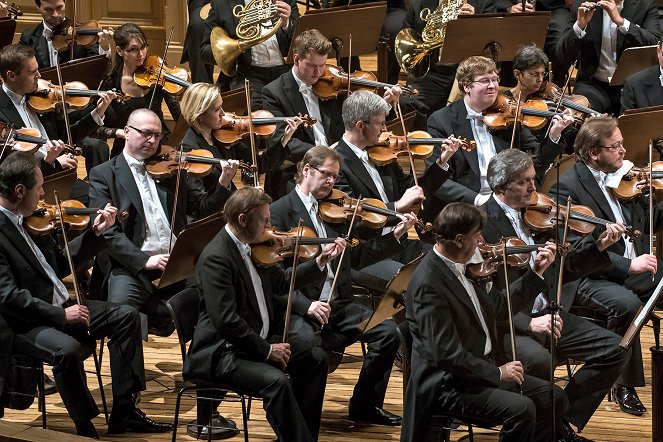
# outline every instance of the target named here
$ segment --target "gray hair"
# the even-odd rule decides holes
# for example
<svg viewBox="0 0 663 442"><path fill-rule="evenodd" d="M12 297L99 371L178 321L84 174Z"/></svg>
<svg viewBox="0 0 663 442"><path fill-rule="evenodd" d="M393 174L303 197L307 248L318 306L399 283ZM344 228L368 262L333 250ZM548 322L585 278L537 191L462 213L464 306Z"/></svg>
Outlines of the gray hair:
<svg viewBox="0 0 663 442"><path fill-rule="evenodd" d="M516 149L506 149L497 154L490 160L487 171L487 175L488 183L493 192L501 192L510 182L533 166L534 164L531 154Z"/></svg>
<svg viewBox="0 0 663 442"><path fill-rule="evenodd" d="M386 101L381 97L369 91L361 90L351 94L344 102L342 108L342 114L345 130L349 131L353 129L357 121L369 121L373 117L380 114L387 114L390 108Z"/></svg>

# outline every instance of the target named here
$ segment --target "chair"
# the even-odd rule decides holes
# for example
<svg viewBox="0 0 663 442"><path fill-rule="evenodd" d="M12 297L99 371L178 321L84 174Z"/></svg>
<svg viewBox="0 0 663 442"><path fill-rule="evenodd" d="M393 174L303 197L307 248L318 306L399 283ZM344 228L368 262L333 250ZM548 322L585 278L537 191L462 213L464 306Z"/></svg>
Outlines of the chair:
<svg viewBox="0 0 663 442"><path fill-rule="evenodd" d="M181 401L183 394L196 390L195 397L191 392L189 397L199 400L208 401L211 407L213 402L218 401L222 398L231 402L241 402L242 407L243 429L245 442L249 442L248 433L248 411L246 401L249 396L230 386L197 379L186 379L192 385L181 388L177 395L173 427L172 442L176 442ZM186 288L169 299L166 304L171 314L177 332L183 364L186 358L187 350L187 344L192 340L199 315L199 301L197 288ZM211 422L212 414L208 413L209 418L207 426L212 429ZM208 431L208 440L212 441L212 431ZM199 425L201 432L204 425ZM228 392L233 395L228 396Z"/></svg>

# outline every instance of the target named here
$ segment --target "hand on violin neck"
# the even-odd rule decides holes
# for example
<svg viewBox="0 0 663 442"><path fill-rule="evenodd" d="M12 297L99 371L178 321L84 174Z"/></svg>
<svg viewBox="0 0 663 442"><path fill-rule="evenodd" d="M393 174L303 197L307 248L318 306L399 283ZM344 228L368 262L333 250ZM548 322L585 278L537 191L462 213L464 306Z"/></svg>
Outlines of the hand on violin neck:
<svg viewBox="0 0 663 442"><path fill-rule="evenodd" d="M551 335L553 329L554 329L556 338L560 338L563 325L563 322L560 316L557 314L554 315L554 324L551 324L551 316L547 314L539 317L532 318L528 326L529 330L534 333L549 336Z"/></svg>
<svg viewBox="0 0 663 442"><path fill-rule="evenodd" d="M409 208L425 200L425 196L422 188L418 186L414 186L407 189L399 200L394 203L394 207L397 212L404 212L409 210Z"/></svg>
<svg viewBox="0 0 663 442"><path fill-rule="evenodd" d="M402 220L397 224L395 228L392 232L396 240L400 240L403 235L407 235L408 230L416 224L417 218L414 213L404 213L396 215Z"/></svg>
<svg viewBox="0 0 663 442"><path fill-rule="evenodd" d="M316 259L316 264L317 262L319 268L322 269L335 258L340 255L343 250L347 244L344 238L336 238L335 243L327 244L323 247L321 252Z"/></svg>
<svg viewBox="0 0 663 442"><path fill-rule="evenodd" d="M105 91L99 93L99 97L97 101L95 110L94 111L96 114L102 121L106 111L112 102L113 100L117 98L117 94L112 91Z"/></svg>
<svg viewBox="0 0 663 442"><path fill-rule="evenodd" d="M631 263L629 269L629 274L637 274L647 272L647 273L656 274L657 270L657 259L655 255L649 254L643 254L631 260Z"/></svg>
<svg viewBox="0 0 663 442"><path fill-rule="evenodd" d="M219 184L225 188L228 188L232 182L232 180L236 174L239 166L239 161L230 159L232 160L222 161L221 164L221 168L222 172L219 178Z"/></svg>
<svg viewBox="0 0 663 442"><path fill-rule="evenodd" d="M313 301L308 308L307 315L318 321L321 324L327 324L328 322L331 311L331 307L327 302L317 301Z"/></svg>
<svg viewBox="0 0 663 442"><path fill-rule="evenodd" d="M108 202L105 207L99 210L98 214L95 219L93 225L93 230L96 235L99 236L115 224L117 212L117 208L113 206Z"/></svg>
<svg viewBox="0 0 663 442"><path fill-rule="evenodd" d="M74 154L66 154L60 156L56 158L56 162L59 163L59 164L62 169L72 169L77 168L78 162L77 164L77 159L72 155Z"/></svg>
<svg viewBox="0 0 663 442"><path fill-rule="evenodd" d="M602 252L620 240L627 230L625 226L621 223L610 223L606 225L606 230L604 230L596 241L596 245L598 250Z"/></svg>
<svg viewBox="0 0 663 442"><path fill-rule="evenodd" d="M393 85L395 86L385 88L384 95L383 93L383 98L389 103L394 103L398 102L400 97L402 93L402 89L397 85Z"/></svg>
<svg viewBox="0 0 663 442"><path fill-rule="evenodd" d="M45 155L43 160L52 166L54 166L54 163L64 149L66 145L60 140L49 140L43 145L42 150Z"/></svg>
<svg viewBox="0 0 663 442"><path fill-rule="evenodd" d="M113 40L114 31L111 29L103 29L98 33L99 41L99 45L101 49L105 52L110 51Z"/></svg>
<svg viewBox="0 0 663 442"><path fill-rule="evenodd" d="M281 140L282 147L285 147L288 143L299 126L303 122L302 118L298 117L288 118L284 120L286 125L284 130L284 134Z"/></svg>
<svg viewBox="0 0 663 442"><path fill-rule="evenodd" d="M441 148L440 156L437 161L438 165L442 166L448 162L449 160L458 149L460 145L460 140L452 134L452 135L443 141L440 146Z"/></svg>
<svg viewBox="0 0 663 442"><path fill-rule="evenodd" d="M567 113L566 109L563 116L557 115L553 116L552 121L552 126L549 133L549 137L552 141L556 143L560 140L563 130L572 123L573 123L574 119L571 115Z"/></svg>
<svg viewBox="0 0 663 442"><path fill-rule="evenodd" d="M539 247L537 254L535 258L533 270L540 276L542 277L546 269L554 262L556 250L556 247L554 243L548 240L544 247Z"/></svg>

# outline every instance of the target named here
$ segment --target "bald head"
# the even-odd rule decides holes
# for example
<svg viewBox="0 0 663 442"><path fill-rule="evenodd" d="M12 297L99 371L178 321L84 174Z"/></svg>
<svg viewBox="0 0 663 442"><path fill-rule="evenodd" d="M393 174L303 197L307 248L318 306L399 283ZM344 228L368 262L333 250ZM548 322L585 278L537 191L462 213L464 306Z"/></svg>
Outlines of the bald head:
<svg viewBox="0 0 663 442"><path fill-rule="evenodd" d="M125 152L134 158L139 160L143 160L149 158L155 154L157 150L162 137L162 127L161 122L157 114L148 109L137 109L130 114L124 131L126 140L125 147Z"/></svg>

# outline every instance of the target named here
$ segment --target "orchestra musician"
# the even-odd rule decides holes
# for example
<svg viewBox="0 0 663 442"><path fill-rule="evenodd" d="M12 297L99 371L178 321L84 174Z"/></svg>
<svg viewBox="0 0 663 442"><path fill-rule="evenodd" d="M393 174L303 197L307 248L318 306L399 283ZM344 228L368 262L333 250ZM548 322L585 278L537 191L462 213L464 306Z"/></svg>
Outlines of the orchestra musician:
<svg viewBox="0 0 663 442"><path fill-rule="evenodd" d="M554 385L554 404L550 404L550 383L524 373L522 362L507 359L495 333L496 321L506 320L508 315L505 297L495 286L487 293L484 285L473 283L465 275L465 265L475 253L485 221L485 215L477 208L469 204L455 202L447 205L436 218L433 229L437 242L416 269L407 288L406 315L412 338L411 371L405 395L403 427L400 441L412 442L425 440L431 417L437 410L463 416L463 420L478 421L490 426L501 424L500 440L511 441L551 440L551 414L554 410L558 430L568 405L565 394L558 386ZM539 248L533 267L523 277L510 284L514 312L521 309L546 287L542 275L554 259L554 244Z"/></svg>
<svg viewBox="0 0 663 442"><path fill-rule="evenodd" d="M270 424L280 441L315 441L318 434L327 373L326 355L318 348L300 348L296 342L283 342L282 336L276 336L283 331L283 317L276 314L276 296L287 295L291 273L277 266L265 267L255 266L251 260L250 244L260 241L270 218L270 197L259 189L245 186L233 194L223 208L227 224L205 248L196 264L196 279L199 285L200 316L183 370L183 376L227 384L255 397L261 397ZM295 282L297 288L323 280L328 263L342 251L346 241L340 238L324 247L318 257L299 266Z"/></svg>
<svg viewBox="0 0 663 442"><path fill-rule="evenodd" d="M644 69L626 78L621 97L621 113L629 109L635 109L663 105L663 82L661 78L663 74L663 37L658 42L656 49L658 64Z"/></svg>
<svg viewBox="0 0 663 442"><path fill-rule="evenodd" d="M165 102L175 122L179 118L180 112L179 103L176 98L164 91L161 86L152 85L149 89L144 89L137 85L133 76L146 61L148 57L149 45L144 32L138 25L131 23L126 23L115 29L113 36L116 46L111 70L102 83L100 89L105 90L115 89L131 96L129 100L120 102L114 101L107 112L104 126L97 134L103 138L110 138L114 139L111 151L111 158L121 154L124 144L124 128L132 111L143 108L149 108L159 116L163 132L163 142L167 144L170 133L163 116L162 103ZM152 93L156 94L152 102Z"/></svg>
<svg viewBox="0 0 663 442"><path fill-rule="evenodd" d="M625 333L642 303L647 301L661 277L662 269L655 255L647 252L648 235L650 231L647 200L644 196L627 201L619 201L611 190L617 186L624 171L618 171L624 165L625 145L616 119L608 117L598 117L587 120L578 132L574 147L578 160L575 165L561 176L559 182L551 187L550 193L565 201L569 195L574 202L588 207L600 218L629 225L643 233L642 237L631 240L625 237L607 249L612 264L608 270L591 275L580 282L579 291L581 295L607 311L609 329L620 335ZM644 375L639 337L635 338L632 348L632 359L613 388L613 395L623 412L641 416L646 410L634 387L644 386ZM663 204L655 205L653 232L663 229Z"/></svg>
<svg viewBox="0 0 663 442"><path fill-rule="evenodd" d="M205 21L200 14L203 7L210 3L206 0L188 0L188 24L180 63L184 63L188 62L191 75L192 82L196 83L200 82L207 83L213 83L213 65L203 62L201 55L201 49L200 42L202 42L205 34L206 26Z"/></svg>
<svg viewBox="0 0 663 442"><path fill-rule="evenodd" d="M352 286L351 269L360 269L396 252L401 246L400 241L417 219L411 214L402 214L399 223L393 231L346 251L343 262L334 261L328 267L326 280L302 288L295 293L291 331L291 341L299 343L305 347L321 347L328 351L343 353L344 348L360 339L368 344L361 371L350 400L349 419L375 424L394 426L401 424L401 417L393 414L383 408L386 391L392 367L400 342L394 321L388 319L363 335L356 325L372 316L372 310L354 301ZM270 205L271 223L279 230L286 231L297 226L301 218L302 224L314 230L319 237L336 238L339 234L335 228L322 220L318 215L319 201L330 193L339 174L341 158L336 151L325 146L315 146L308 151L298 166L297 186L287 195ZM331 292L336 271L338 280L335 292Z"/></svg>
<svg viewBox="0 0 663 442"><path fill-rule="evenodd" d="M164 301L182 287L178 284L162 289L155 288L151 282L162 273L169 259L170 248L187 223L187 216L198 219L219 211L231 193L230 183L237 169L237 163L229 161L223 165L218 186L212 191L205 191L201 181L182 172L178 191L176 178L157 181L146 171L145 161L156 153L163 135L160 117L149 109L139 109L132 112L124 129L126 143L122 153L109 161L92 169L90 176L90 200L92 206L99 207L111 202L122 211L128 211L128 217L121 226L113 226L103 234L110 247L96 258L91 285L98 290L95 296L104 297L104 291L108 301L134 307L147 315L152 334L172 334L172 323ZM176 210L171 231L171 217L176 202ZM144 337L148 329L144 326Z"/></svg>
<svg viewBox="0 0 663 442"><path fill-rule="evenodd" d="M478 147L470 152L457 151L448 162L453 173L449 180L445 181L435 194L445 204L455 201L465 202L479 206L489 199L491 191L486 176L489 160L497 153L510 147L511 131L490 132L482 120L482 112L491 107L497 98L500 79L493 61L485 57L473 56L460 63L456 76L463 93L463 99L433 113L428 121L428 132L434 137L447 137L453 135L475 141ZM514 147L533 154L537 157L536 168L540 178L563 148L559 143L562 131L573 119L568 116L554 116L549 136L540 144L527 128L519 128L516 135ZM426 161L427 167L437 167L432 164L440 154L437 145L432 156Z"/></svg>
<svg viewBox="0 0 663 442"><path fill-rule="evenodd" d="M615 114L619 113L621 86L609 86L622 53L627 48L656 44L661 36L661 31L659 23L657 2L653 0L636 0L632 1L604 0L597 2L574 0L571 12L571 19L556 45L556 58L570 66L577 58L579 68L574 93L587 97L592 109L605 113Z"/></svg>
<svg viewBox="0 0 663 442"><path fill-rule="evenodd" d="M64 250L41 250L23 229L23 219L33 214L39 200L43 195L43 176L34 157L17 152L10 155L0 166L0 235L3 239L0 245L0 264L3 283L0 292L0 313L14 336L13 342L25 342L21 351L38 358L46 353L54 366L55 381L65 407L76 426L77 435L98 438L92 419L100 413L87 386L83 361L96 347L96 340L108 336L113 393L113 408L108 424L108 434L116 434L128 431L149 432L171 431L171 425L150 420L135 404L135 394L145 389L145 375L138 314L132 307L91 300L84 304L76 304L60 279L70 273ZM70 248L76 266L86 262L107 245L102 235L115 223L117 209L106 203L95 218L91 229L71 241ZM0 370L3 377L8 367L3 366ZM12 345L2 351L11 354Z"/></svg>
<svg viewBox="0 0 663 442"><path fill-rule="evenodd" d="M568 422L582 429L587 423L619 375L631 352L623 352L619 346L621 337L569 312L577 292L580 278L590 273L609 271L610 261L606 249L619 240L626 229L622 224L610 223L597 240L589 234L566 254L564 270L564 285L561 297L561 309L551 323L550 306L544 290L522 310L514 314L516 353L526 373L542 379L549 379L551 371L550 341L548 337L554 332L556 340L555 356L557 362L569 358L583 361L583 366L573 374L573 381L566 386L565 392L569 401L569 410L564 418L564 433L558 435L568 441L582 441L588 439L574 433ZM527 244L541 243L554 238L554 231L533 232L523 218L522 211L527 208L536 189L534 164L530 155L515 149L506 149L491 159L488 169L488 181L494 193L482 207L486 214L486 222L483 229L483 237L487 243L497 243L502 238L517 237ZM556 298L557 266L553 266L543 275L547 283L549 295ZM498 336L508 336L508 325L498 321ZM509 273L511 281L523 275L527 270L513 270ZM505 352L511 352L511 339L504 339ZM504 278L493 278L499 289L504 287ZM532 253L530 264L535 260Z"/></svg>

